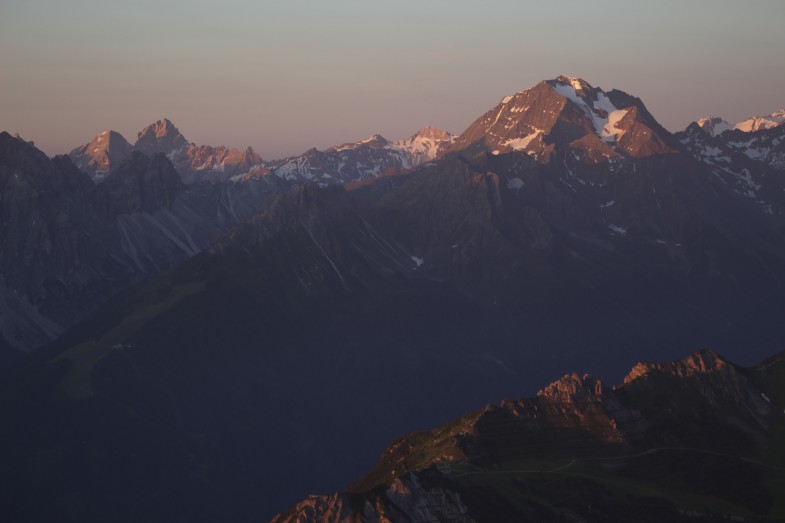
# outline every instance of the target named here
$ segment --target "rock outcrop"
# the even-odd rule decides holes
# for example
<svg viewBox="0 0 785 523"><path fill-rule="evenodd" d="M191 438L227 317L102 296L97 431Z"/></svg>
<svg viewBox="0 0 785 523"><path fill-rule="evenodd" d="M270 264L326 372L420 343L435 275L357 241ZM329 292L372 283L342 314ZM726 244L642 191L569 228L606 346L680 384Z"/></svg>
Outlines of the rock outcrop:
<svg viewBox="0 0 785 523"><path fill-rule="evenodd" d="M501 407L489 407L431 431L406 436L392 445L367 477L351 486L347 493L310 497L273 519L274 523L297 522L388 521L483 521L520 520L563 521L562 517L581 521L625 520L636 513L635 505L645 501L634 493L629 500L610 497L591 482L598 481L608 490L620 488L595 478L593 468L596 463L604 477L617 475L633 483L650 474L648 455L667 471L660 481L679 486L688 492L703 492L706 485L683 483L696 474L684 470L682 460L732 470L738 466L732 462L750 454L764 460L770 416L779 416L771 410L770 398L746 378L752 371L739 368L706 349L684 359L664 364L642 363L635 366L621 386L608 389L595 377L568 374L538 392L537 397L504 402ZM762 514L772 502L770 487L767 494L744 487L730 495L733 501ZM636 514L638 521L681 520L685 511L677 509L666 501L672 494L665 490L651 492L662 499L656 512ZM702 481L714 483L709 499L738 482L732 479L711 477ZM452 455L441 452L445 436L464 452ZM589 480L571 484L571 468ZM713 522L713 516L693 510L691 517ZM587 496L594 496L591 506L578 501ZM704 437L710 429L716 437Z"/></svg>

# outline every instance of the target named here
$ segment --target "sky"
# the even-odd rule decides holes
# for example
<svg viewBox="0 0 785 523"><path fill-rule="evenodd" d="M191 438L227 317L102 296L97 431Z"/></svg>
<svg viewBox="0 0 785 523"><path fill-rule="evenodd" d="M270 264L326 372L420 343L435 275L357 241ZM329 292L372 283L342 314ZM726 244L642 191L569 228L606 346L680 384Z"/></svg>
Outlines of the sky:
<svg viewBox="0 0 785 523"><path fill-rule="evenodd" d="M166 116L196 145L252 146L267 160L360 140L378 132L389 139L404 138L429 124L458 134L503 97L561 74L576 76L604 89L618 88L642 99L653 115L672 132L709 113L734 122L785 107L785 1L661 0L657 2L619 1L395 0L268 1L140 0L118 2L106 0L0 0L0 129L18 133L51 155L67 152L106 129L118 130L133 144L139 129Z"/></svg>

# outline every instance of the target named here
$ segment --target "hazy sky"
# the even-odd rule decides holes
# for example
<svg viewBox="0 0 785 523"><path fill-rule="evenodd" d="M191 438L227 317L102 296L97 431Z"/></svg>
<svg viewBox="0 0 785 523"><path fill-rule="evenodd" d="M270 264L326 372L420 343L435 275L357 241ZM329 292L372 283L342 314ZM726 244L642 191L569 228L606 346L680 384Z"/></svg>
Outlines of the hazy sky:
<svg viewBox="0 0 785 523"><path fill-rule="evenodd" d="M17 131L50 154L65 152L111 127L133 143L141 127L168 116L188 139L198 144L252 146L269 159L365 138L377 132L390 139L401 138L428 124L457 133L506 95L562 73L578 76L603 89L619 88L641 98L658 120L671 130L679 130L696 118L712 112L733 121L785 107L785 1L614 1L432 0L380 2L372 0L280 1L133 0L124 2L80 0L0 0L0 130Z"/></svg>

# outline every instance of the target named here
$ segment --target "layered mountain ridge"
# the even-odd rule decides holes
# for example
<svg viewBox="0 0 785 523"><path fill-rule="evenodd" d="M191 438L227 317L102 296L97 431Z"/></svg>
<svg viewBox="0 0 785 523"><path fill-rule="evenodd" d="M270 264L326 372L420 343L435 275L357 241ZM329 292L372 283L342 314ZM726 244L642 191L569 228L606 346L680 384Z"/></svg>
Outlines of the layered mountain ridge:
<svg viewBox="0 0 785 523"><path fill-rule="evenodd" d="M770 126L761 125L754 129L744 130L741 125L715 133L717 127L707 127L699 121L692 124L684 131L676 135L686 150L702 163L734 190L760 205L764 212L773 215L781 215L785 207L785 180L782 175L785 164L785 126L780 122Z"/></svg>
<svg viewBox="0 0 785 523"><path fill-rule="evenodd" d="M625 428L650 417L609 418L604 401L628 401L584 373L602 374L618 382L636 361L670 359L708 345L747 366L782 346L785 305L785 243L776 183L784 178L776 160L779 127L744 133L744 140L769 140L757 159L730 148L726 164L712 136L697 127L674 136L659 125L640 100L619 91L606 92L576 78L559 77L505 99L457 137L428 128L406 140L391 142L381 137L318 151L210 183L186 183L171 157L136 152L97 185L65 158L51 160L18 142L2 142L16 153L0 157L6 289L3 321L42 303L29 297L61 297L58 311L81 312L83 321L9 371L0 389L5 480L14 487L2 494L11 514L41 513L40 520L260 520L294 504L306 492L335 492L369 468L382 447L401 433L437 425L498 398L511 397L568 369L581 369L544 394L585 397L588 411L569 410L560 423L582 416L619 445L639 445ZM107 263L143 280L107 302L109 293L81 294L99 281L130 282L105 270ZM423 493L423 503L437 503L425 474L394 487L406 499L405 490ZM145 134L153 141L175 132L165 121ZM460 514L447 487L442 500ZM49 325L25 315L43 333ZM577 478L548 477L566 485ZM71 260L62 269L52 260ZM642 374L661 376L650 366Z"/></svg>
<svg viewBox="0 0 785 523"><path fill-rule="evenodd" d="M736 130L748 133L773 128L781 125L785 120L785 109L781 109L765 116L754 116L733 125L729 123L720 117L710 116L698 119L694 123L709 134L713 136L718 136L727 131Z"/></svg>
<svg viewBox="0 0 785 523"><path fill-rule="evenodd" d="M455 138L451 133L427 126L408 138L392 142L377 134L359 142L345 144L329 148L323 151L312 149L301 155L269 163L270 172L287 180L312 182L324 186L328 185L354 183L375 178L380 176L400 173L439 158Z"/></svg>
<svg viewBox="0 0 785 523"><path fill-rule="evenodd" d="M184 185L170 160L161 153L149 157L135 150L97 185L65 156L51 159L28 143L2 132L0 136L0 209L3 219L0 229L0 260L3 275L0 321L3 339L0 345L10 355L16 350L29 351L51 341L65 328L82 319L111 296L135 282L169 268L201 251L233 226L262 209L270 195L282 189L284 183L277 179L261 179L236 187L229 185ZM100 142L113 144L104 151L110 155L120 136L107 131Z"/></svg>
<svg viewBox="0 0 785 523"><path fill-rule="evenodd" d="M73 150L69 155L79 168L91 175L95 181L99 181L131 155L132 150L151 156L162 153L169 157L185 183L236 181L242 181L272 173L288 181L311 181L324 185L348 183L379 176L383 173L404 171L436 159L454 139L450 133L427 126L408 138L391 142L377 134L361 142L348 143L321 151L312 149L301 155L266 163L250 146L244 151L222 146L196 145L188 141L169 119L162 119L139 131L136 143L132 147L118 132L103 131L87 144Z"/></svg>
<svg viewBox="0 0 785 523"><path fill-rule="evenodd" d="M539 521L720 521L732 517L754 522L783 508L770 481L785 471L764 461L774 436L770 426L783 423L781 387L775 384L776 378L760 379L772 370L772 361L749 370L736 366L707 349L677 362L637 364L618 386L608 387L591 375L568 374L539 391L537 396L490 405L433 430L404 436L390 445L371 472L343 493L310 497L274 518L273 522L406 521L519 521L533 518ZM774 359L778 375L785 371L783 354ZM690 473L683 470L687 463L698 469Z"/></svg>

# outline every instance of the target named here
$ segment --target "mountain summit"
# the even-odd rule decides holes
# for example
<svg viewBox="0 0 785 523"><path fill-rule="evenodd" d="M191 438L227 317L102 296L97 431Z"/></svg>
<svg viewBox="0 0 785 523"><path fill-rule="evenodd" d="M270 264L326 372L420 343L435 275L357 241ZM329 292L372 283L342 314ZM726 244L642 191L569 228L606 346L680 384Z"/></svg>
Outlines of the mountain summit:
<svg viewBox="0 0 785 523"><path fill-rule="evenodd" d="M781 109L766 116L755 116L736 124L735 129L747 132L773 128L782 125L785 120L785 109Z"/></svg>
<svg viewBox="0 0 785 523"><path fill-rule="evenodd" d="M118 165L130 155L133 148L122 135L112 130L108 130L100 133L87 144L72 150L69 155L72 161L83 171L91 174L93 178L99 180L104 178L114 166Z"/></svg>
<svg viewBox="0 0 785 523"><path fill-rule="evenodd" d="M729 123L720 117L716 117L711 115L698 119L695 123L706 132L715 137L725 131L734 128Z"/></svg>
<svg viewBox="0 0 785 523"><path fill-rule="evenodd" d="M96 181L101 181L131 156L132 151L140 152L151 158L161 152L171 160L184 183L195 183L203 180L213 182L234 179L244 179L261 174L267 174L263 159L250 146L244 151L223 146L196 145L189 142L179 130L167 117L147 126L139 132L137 140L133 147L118 133L111 131L104 131L87 144L74 149L69 155L79 168L89 174Z"/></svg>
<svg viewBox="0 0 785 523"><path fill-rule="evenodd" d="M138 133L138 138L134 146L134 149L150 156L160 152L169 155L189 145L185 138L169 119L165 118L146 127Z"/></svg>
<svg viewBox="0 0 785 523"><path fill-rule="evenodd" d="M531 88L503 98L499 104L471 124L450 149L471 155L481 151L497 154L519 150L546 164L553 152L573 152L589 163L599 163L618 156L644 157L673 151L675 145L672 137L649 113L640 100L618 90L606 92L591 85L583 79L567 76L560 76L554 79L541 82Z"/></svg>
<svg viewBox="0 0 785 523"><path fill-rule="evenodd" d="M784 108L764 116L753 116L733 125L729 123L720 117L708 116L698 119L693 123L712 136L718 136L726 131L733 130L737 130L746 133L751 133L777 127L781 125L785 122L785 109Z"/></svg>

